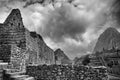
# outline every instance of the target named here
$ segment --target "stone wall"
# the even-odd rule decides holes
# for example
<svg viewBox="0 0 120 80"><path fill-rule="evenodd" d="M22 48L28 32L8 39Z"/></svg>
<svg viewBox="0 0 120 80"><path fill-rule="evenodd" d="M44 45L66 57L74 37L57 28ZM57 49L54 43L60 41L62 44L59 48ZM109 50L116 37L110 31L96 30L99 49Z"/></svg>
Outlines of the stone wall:
<svg viewBox="0 0 120 80"><path fill-rule="evenodd" d="M3 60L3 62L10 62L11 49L11 46L9 45L0 45L0 60Z"/></svg>
<svg viewBox="0 0 120 80"><path fill-rule="evenodd" d="M52 65L46 66L48 65L44 65L40 66L27 66L26 73L26 74L31 76L35 78L35 80L107 80L107 78L106 69L102 68L98 69L90 68L92 67L78 66L72 66L68 65L70 66L60 65Z"/></svg>
<svg viewBox="0 0 120 80"><path fill-rule="evenodd" d="M37 42L37 37L35 35L37 34L33 32L29 32L26 28L26 47L27 53L29 57L28 58L28 62L27 60L28 64L29 65L33 65L38 64L38 60L39 58L38 53L39 55L39 50ZM33 56L34 56L34 57L33 58Z"/></svg>
<svg viewBox="0 0 120 80"><path fill-rule="evenodd" d="M24 27L22 20L21 14L19 10L20 9L13 9L10 14L7 18L3 24L0 24L0 55L1 53L0 60L1 58L4 62L8 62L10 63L12 68L20 69L20 71L22 67L25 67L25 65L32 65L49 64L54 64L54 51L46 45L46 44L40 35L35 32L31 32Z"/></svg>
<svg viewBox="0 0 120 80"><path fill-rule="evenodd" d="M47 46L40 35L35 32L29 32L27 29L26 32L26 46L29 51L27 52L30 54L28 54L30 58L29 59L28 61L30 66L31 64L34 65L39 64L37 65L46 64L54 64L54 51ZM35 63L32 63L33 62Z"/></svg>
<svg viewBox="0 0 120 80"><path fill-rule="evenodd" d="M25 30L22 20L20 12L18 9L13 9L9 16L8 17L5 21L4 24L4 28L2 29L3 33L2 35L4 35L1 39L3 40L3 44L17 44L17 46L23 49L25 49L26 46L25 45L26 41L25 36Z"/></svg>
<svg viewBox="0 0 120 80"><path fill-rule="evenodd" d="M49 64L47 65L51 64L55 64L55 60L54 57L55 59L54 55L54 51L50 48L49 48L41 37L42 36L38 35L38 42L39 46L38 44L39 50L39 56L41 60L39 61L43 61L40 63L45 64Z"/></svg>
<svg viewBox="0 0 120 80"><path fill-rule="evenodd" d="M2 78L4 78L4 74L3 74L5 69L7 69L8 65L8 63L3 63L5 62L0 61L0 80L6 80Z"/></svg>
<svg viewBox="0 0 120 80"><path fill-rule="evenodd" d="M27 54L26 56L26 51L20 48L15 45L12 45L11 48L11 53L12 53L10 58L10 62L11 66L10 69L17 69L15 70L25 71L26 69L26 58Z"/></svg>

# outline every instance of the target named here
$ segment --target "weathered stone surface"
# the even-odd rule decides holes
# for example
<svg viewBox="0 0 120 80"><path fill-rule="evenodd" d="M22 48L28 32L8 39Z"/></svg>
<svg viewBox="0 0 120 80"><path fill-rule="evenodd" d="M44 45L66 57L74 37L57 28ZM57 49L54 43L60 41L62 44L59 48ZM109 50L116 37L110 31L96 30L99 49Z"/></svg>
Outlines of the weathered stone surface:
<svg viewBox="0 0 120 80"><path fill-rule="evenodd" d="M38 42L39 46L38 44L39 50L39 58L40 56L39 61L43 61L40 63L45 64L54 64L55 62L54 55L54 51L50 48L49 48L41 37L42 36L38 35Z"/></svg>
<svg viewBox="0 0 120 80"><path fill-rule="evenodd" d="M34 62L34 64L54 64L54 51L46 45L46 44L40 35L35 32L29 32L27 29L26 31L26 46L29 51L28 50L29 55L30 59L29 57L30 60L28 60L31 65L32 63L30 62Z"/></svg>
<svg viewBox="0 0 120 80"><path fill-rule="evenodd" d="M46 66L48 65L43 65L41 66L28 66L27 68L27 72L26 74L34 77L35 79L36 80L107 80L107 78L106 69L102 68L96 69L91 67L79 66L62 65L52 65Z"/></svg>
<svg viewBox="0 0 120 80"><path fill-rule="evenodd" d="M11 49L10 51L11 47L10 45L0 45L0 60L3 60L5 62L10 62L10 61Z"/></svg>
<svg viewBox="0 0 120 80"><path fill-rule="evenodd" d="M8 65L8 63L5 63L1 61L0 64L0 80L3 80L4 74L3 76L4 69L7 69Z"/></svg>
<svg viewBox="0 0 120 80"><path fill-rule="evenodd" d="M16 72L16 70L12 69L7 69L3 70L3 80L35 80L34 77L30 77L29 75L25 75L25 72Z"/></svg>
<svg viewBox="0 0 120 80"><path fill-rule="evenodd" d="M8 62L10 63L12 68L18 69L20 70L24 70L25 66L29 65L33 65L48 64L54 64L55 60L54 62L54 51L46 45L46 44L40 35L35 32L31 32L24 27L22 20L21 14L19 10L20 9L13 9L10 14L7 18L3 24L0 24L0 56L1 54L0 59L4 61L4 62Z"/></svg>
<svg viewBox="0 0 120 80"><path fill-rule="evenodd" d="M26 47L27 53L26 53L29 57L28 56L28 61L27 61L29 66L29 63L31 65L32 63L32 65L40 63L38 62L39 56L38 57L39 53L39 50L37 42L37 36L35 35L38 35L34 32L29 32L26 28ZM34 56L34 57L33 58L33 56Z"/></svg>
<svg viewBox="0 0 120 80"><path fill-rule="evenodd" d="M25 52L26 54L25 50L23 50L15 45L12 45L11 48L11 54L12 52L10 60L11 67L12 69L16 69L21 71L25 71L26 67L25 68L26 64L25 65L26 61L26 56Z"/></svg>

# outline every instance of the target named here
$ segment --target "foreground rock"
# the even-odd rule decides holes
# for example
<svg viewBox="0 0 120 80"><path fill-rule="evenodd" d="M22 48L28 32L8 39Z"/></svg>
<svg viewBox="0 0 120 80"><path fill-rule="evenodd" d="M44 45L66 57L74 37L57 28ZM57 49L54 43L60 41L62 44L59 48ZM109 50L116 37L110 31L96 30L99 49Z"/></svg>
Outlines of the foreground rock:
<svg viewBox="0 0 120 80"><path fill-rule="evenodd" d="M107 80L107 78L106 69L102 68L96 68L81 66L73 66L65 65L67 66L63 65L52 65L46 66L48 65L45 65L41 66L28 66L27 69L27 73L25 74L35 77L35 80Z"/></svg>

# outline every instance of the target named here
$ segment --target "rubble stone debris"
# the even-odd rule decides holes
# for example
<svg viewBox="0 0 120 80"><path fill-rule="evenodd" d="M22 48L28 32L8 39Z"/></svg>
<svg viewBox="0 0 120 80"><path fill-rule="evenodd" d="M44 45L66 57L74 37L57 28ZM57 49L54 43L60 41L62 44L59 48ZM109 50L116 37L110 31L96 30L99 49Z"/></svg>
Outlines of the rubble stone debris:
<svg viewBox="0 0 120 80"><path fill-rule="evenodd" d="M50 66L45 65L41 66L43 65L39 66L31 66L27 67L26 74L34 77L35 79L36 80L107 80L108 76L107 75L106 69L103 68L95 69L91 67L79 66L73 66L65 65L67 66L63 65L48 65Z"/></svg>

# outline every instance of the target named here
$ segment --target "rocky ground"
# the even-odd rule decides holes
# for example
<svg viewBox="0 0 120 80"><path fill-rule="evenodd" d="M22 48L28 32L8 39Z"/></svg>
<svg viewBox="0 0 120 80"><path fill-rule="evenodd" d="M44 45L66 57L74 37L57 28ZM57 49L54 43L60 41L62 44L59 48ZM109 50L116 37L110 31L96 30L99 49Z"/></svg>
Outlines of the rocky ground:
<svg viewBox="0 0 120 80"><path fill-rule="evenodd" d="M27 67L27 73L25 74L32 76L37 80L107 80L107 76L106 69L102 68L97 68L99 69L95 68L97 69L94 68L82 66L68 66L58 65L54 65L46 66L48 65L45 65L41 66L31 66Z"/></svg>

